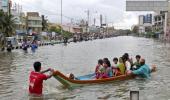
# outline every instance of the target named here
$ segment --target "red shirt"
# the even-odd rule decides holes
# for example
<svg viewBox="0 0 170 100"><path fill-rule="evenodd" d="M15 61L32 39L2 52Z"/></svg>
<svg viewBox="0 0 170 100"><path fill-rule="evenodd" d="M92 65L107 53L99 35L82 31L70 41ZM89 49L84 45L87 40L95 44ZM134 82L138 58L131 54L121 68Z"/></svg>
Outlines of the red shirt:
<svg viewBox="0 0 170 100"><path fill-rule="evenodd" d="M31 94L42 95L43 81L43 80L47 80L48 77L44 74L39 73L34 71L33 70L30 74L29 82L30 80L29 85L29 93Z"/></svg>

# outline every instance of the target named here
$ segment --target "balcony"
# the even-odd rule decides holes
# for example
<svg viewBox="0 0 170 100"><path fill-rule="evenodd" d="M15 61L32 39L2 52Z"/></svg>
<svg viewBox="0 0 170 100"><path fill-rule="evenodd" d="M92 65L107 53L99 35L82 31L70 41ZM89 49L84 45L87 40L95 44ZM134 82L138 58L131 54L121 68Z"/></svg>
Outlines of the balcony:
<svg viewBox="0 0 170 100"><path fill-rule="evenodd" d="M42 21L42 18L40 17L36 17L28 16L27 19L30 20L37 20Z"/></svg>
<svg viewBox="0 0 170 100"><path fill-rule="evenodd" d="M35 25L29 24L28 27L33 27L38 28L42 28L42 25Z"/></svg>

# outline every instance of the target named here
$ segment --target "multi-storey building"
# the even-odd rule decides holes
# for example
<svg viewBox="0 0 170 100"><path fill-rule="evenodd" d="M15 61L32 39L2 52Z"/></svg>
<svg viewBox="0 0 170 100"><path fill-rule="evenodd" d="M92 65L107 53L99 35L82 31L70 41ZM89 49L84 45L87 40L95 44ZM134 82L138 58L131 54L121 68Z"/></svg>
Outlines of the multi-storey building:
<svg viewBox="0 0 170 100"><path fill-rule="evenodd" d="M36 34L40 34L38 33L42 32L42 17L38 15L40 14L37 12L27 12L27 18L26 16L27 24L27 29L28 33L33 34L31 33Z"/></svg>
<svg viewBox="0 0 170 100"><path fill-rule="evenodd" d="M2 11L7 12L9 11L9 3L11 3L11 1L9 0L0 0L0 10L4 10Z"/></svg>
<svg viewBox="0 0 170 100"><path fill-rule="evenodd" d="M138 23L139 31L138 29L139 33L143 33L152 31L152 14L148 14L146 15L140 15L139 18L139 25Z"/></svg>
<svg viewBox="0 0 170 100"><path fill-rule="evenodd" d="M156 13L157 14L154 18L153 29L157 31L159 31L165 34L162 34L164 39L166 39L170 41L170 4L169 0L126 0L126 11L152 11Z"/></svg>

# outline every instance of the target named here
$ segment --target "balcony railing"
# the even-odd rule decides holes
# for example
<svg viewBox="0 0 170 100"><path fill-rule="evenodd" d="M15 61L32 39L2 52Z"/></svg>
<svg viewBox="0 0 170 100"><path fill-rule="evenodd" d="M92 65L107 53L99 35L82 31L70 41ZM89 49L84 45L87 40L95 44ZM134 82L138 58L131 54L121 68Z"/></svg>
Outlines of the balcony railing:
<svg viewBox="0 0 170 100"><path fill-rule="evenodd" d="M40 17L36 17L28 16L28 18L27 16L28 20L37 20L42 21L42 18Z"/></svg>

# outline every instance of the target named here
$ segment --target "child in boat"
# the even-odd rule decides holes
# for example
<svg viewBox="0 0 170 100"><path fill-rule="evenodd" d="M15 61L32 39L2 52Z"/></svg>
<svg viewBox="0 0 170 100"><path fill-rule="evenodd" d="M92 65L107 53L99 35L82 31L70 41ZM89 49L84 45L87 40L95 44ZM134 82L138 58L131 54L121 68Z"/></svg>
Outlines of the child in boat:
<svg viewBox="0 0 170 100"><path fill-rule="evenodd" d="M129 57L130 56L126 53L125 53L122 58L123 58L123 60L126 70L126 72L131 71L131 65L132 67Z"/></svg>
<svg viewBox="0 0 170 100"><path fill-rule="evenodd" d="M117 76L125 74L125 65L124 65L122 57L120 57L119 60L119 64L116 66L118 67L116 71L115 76Z"/></svg>
<svg viewBox="0 0 170 100"><path fill-rule="evenodd" d="M104 60L100 59L98 60L98 64L95 69L96 78L98 79L103 72L104 71L103 68L103 61Z"/></svg>
<svg viewBox="0 0 170 100"><path fill-rule="evenodd" d="M113 63L112 67L117 68L118 62L118 58L116 57L114 58L113 59Z"/></svg>
<svg viewBox="0 0 170 100"><path fill-rule="evenodd" d="M116 57L114 58L113 59L113 66L112 64L113 74L117 73L116 72L118 67L118 58Z"/></svg>
<svg viewBox="0 0 170 100"><path fill-rule="evenodd" d="M136 55L136 61L133 65L133 70L136 70L140 68L140 62L141 56L140 55Z"/></svg>
<svg viewBox="0 0 170 100"><path fill-rule="evenodd" d="M50 68L46 70L42 71L41 70L41 63L39 62L35 62L33 66L34 66L34 70L36 71L32 71L30 74L29 81L29 93L32 95L37 96L41 96L42 95L43 81L44 80L46 80L52 77L54 72L55 71ZM49 70L51 72L50 75L45 75L44 73L48 72Z"/></svg>

